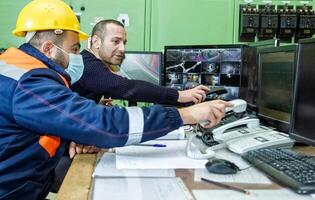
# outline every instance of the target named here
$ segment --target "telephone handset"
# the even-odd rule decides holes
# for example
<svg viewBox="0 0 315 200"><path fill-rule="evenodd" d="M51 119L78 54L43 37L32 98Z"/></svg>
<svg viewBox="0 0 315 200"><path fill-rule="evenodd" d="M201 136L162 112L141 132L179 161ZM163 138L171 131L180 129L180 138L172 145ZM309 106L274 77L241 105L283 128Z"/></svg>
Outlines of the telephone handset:
<svg viewBox="0 0 315 200"><path fill-rule="evenodd" d="M196 159L207 159L213 157L215 154L216 153L212 150L216 150L215 149L207 147L204 152L202 152L199 150L193 149L193 147L197 147L197 146L193 141L197 136L193 135L195 136L190 136L187 142L186 149L186 155L191 158ZM229 101L235 106L229 107L227 107L225 111L227 113L231 111L238 113L245 112L246 110L247 105L246 101L240 99L236 99L236 100ZM199 124L202 126L205 125L210 122L203 122ZM224 143L222 147L221 147L219 143L218 146L216 145L214 146L218 147L222 148L225 147ZM202 141L206 144L208 144L203 141L203 138ZM201 137L205 136L206 135L202 135Z"/></svg>
<svg viewBox="0 0 315 200"><path fill-rule="evenodd" d="M232 100L228 102L233 104L233 106L231 107L227 107L225 110L226 113L232 111L236 113L238 113L245 112L247 107L247 102L241 99L234 99L236 100Z"/></svg>
<svg viewBox="0 0 315 200"><path fill-rule="evenodd" d="M255 118L250 118L246 117L241 119L240 119L236 121L226 124L217 128L213 130L212 131L213 136L219 135L224 133L227 130L236 127L242 126L243 125L248 127L246 128L255 128L259 126L259 119Z"/></svg>
<svg viewBox="0 0 315 200"><path fill-rule="evenodd" d="M228 101L234 105L230 107L226 107L225 112L226 113L233 111L235 113L241 113L246 111L247 105L246 101L245 101L241 99L236 99L234 100ZM205 122L201 122L200 125L203 127L210 123L207 121L203 121Z"/></svg>
<svg viewBox="0 0 315 200"><path fill-rule="evenodd" d="M224 125L212 130L212 132L207 132L203 133L200 137L202 142L206 145L207 145L209 150L218 150L227 147L226 142L231 139L238 138L250 135L256 133L267 131L267 130L261 127L259 127L259 119L246 117ZM245 128L239 128L239 127L244 125L248 126ZM217 131L216 134L213 134L213 131ZM232 128L237 130L231 130ZM267 128L269 130L273 130L268 128ZM229 131L227 132L224 131Z"/></svg>
<svg viewBox="0 0 315 200"><path fill-rule="evenodd" d="M238 120L242 118L243 118L243 114L239 113L229 112L230 113L226 113L226 114L221 120L218 124L210 128L206 128L200 124L197 125L198 130L203 133L210 133L212 136L212 131L217 128L224 125Z"/></svg>

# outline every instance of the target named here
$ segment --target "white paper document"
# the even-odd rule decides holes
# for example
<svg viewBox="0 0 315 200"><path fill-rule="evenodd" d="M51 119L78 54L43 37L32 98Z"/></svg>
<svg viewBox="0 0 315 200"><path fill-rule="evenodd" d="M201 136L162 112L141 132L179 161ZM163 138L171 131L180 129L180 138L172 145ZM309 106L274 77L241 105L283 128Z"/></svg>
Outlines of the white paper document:
<svg viewBox="0 0 315 200"><path fill-rule="evenodd" d="M198 200L207 200L211 199L220 200L280 200L278 199L285 200L313 200L311 196L309 195L299 195L290 190L286 189L281 189L277 190L247 190L252 194L248 195L236 191L230 190L193 190L194 197Z"/></svg>
<svg viewBox="0 0 315 200"><path fill-rule="evenodd" d="M134 200L132 199L141 200L174 200L178 199L183 200L193 200L193 198L182 181L178 178L95 178L94 183L92 198L94 200L113 200L117 199L122 200Z"/></svg>
<svg viewBox="0 0 315 200"><path fill-rule="evenodd" d="M152 144L159 143L164 144L168 147L159 147L137 146L129 146L118 148L116 148L116 167L119 169L175 169L180 168L184 169L193 168L204 168L207 161L206 159L202 160L198 160L192 159L186 156L186 151L185 149L187 141L185 140L176 140L170 141L150 141L145 144Z"/></svg>
<svg viewBox="0 0 315 200"><path fill-rule="evenodd" d="M194 180L197 181L201 181L201 177L215 181L220 182L239 183L246 183L265 184L271 184L271 181L261 172L255 168L250 168L243 171L240 171L235 174L231 174L225 175L210 173L205 169L196 169L195 172Z"/></svg>
<svg viewBox="0 0 315 200"><path fill-rule="evenodd" d="M104 153L101 159L97 165L93 174L93 177L175 177L175 171L172 169L140 169L142 170L134 169L117 169L116 166L116 161L115 154L113 153Z"/></svg>

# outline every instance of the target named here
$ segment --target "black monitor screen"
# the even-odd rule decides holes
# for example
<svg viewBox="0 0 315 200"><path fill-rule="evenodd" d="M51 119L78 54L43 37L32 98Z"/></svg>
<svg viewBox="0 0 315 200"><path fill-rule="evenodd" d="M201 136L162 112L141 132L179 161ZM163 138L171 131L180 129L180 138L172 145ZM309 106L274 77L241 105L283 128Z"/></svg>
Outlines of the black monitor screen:
<svg viewBox="0 0 315 200"><path fill-rule="evenodd" d="M261 41L248 43L248 47L244 48L243 54L243 58L241 74L241 75L240 98L246 101L248 106L247 105L247 110L257 112L258 82L258 51L260 51L264 49L274 47L278 45L277 40L273 39L271 40L263 40Z"/></svg>
<svg viewBox="0 0 315 200"><path fill-rule="evenodd" d="M292 119L292 123L291 136L298 141L300 141L308 144L315 145L315 75L315 40L313 39L301 41L298 48L298 52L296 82Z"/></svg>
<svg viewBox="0 0 315 200"><path fill-rule="evenodd" d="M258 113L263 123L272 126L281 131L289 132L290 125L290 118L292 109L293 89L294 78L295 68L296 46L290 46L286 47L276 47L264 50L259 53L259 74L258 109Z"/></svg>
<svg viewBox="0 0 315 200"><path fill-rule="evenodd" d="M202 84L207 86L211 89L220 86L224 86L229 93L220 96L221 99L229 100L234 99L239 97L240 78L240 74L242 59L242 46L238 45L222 45L204 46L197 45L193 46L165 46L164 65L165 86L181 90L190 89L198 85Z"/></svg>
<svg viewBox="0 0 315 200"><path fill-rule="evenodd" d="M162 62L162 53L158 52L125 52L125 57L123 61L120 66L120 70L119 74L127 78L132 79L142 80L145 81L158 85L160 84L160 79L161 75L160 73Z"/></svg>

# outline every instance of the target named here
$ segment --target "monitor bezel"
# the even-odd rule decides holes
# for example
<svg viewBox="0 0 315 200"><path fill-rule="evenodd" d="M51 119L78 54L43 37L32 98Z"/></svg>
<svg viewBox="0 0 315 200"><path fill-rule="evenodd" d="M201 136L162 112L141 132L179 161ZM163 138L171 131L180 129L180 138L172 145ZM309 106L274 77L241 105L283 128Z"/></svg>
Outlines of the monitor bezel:
<svg viewBox="0 0 315 200"><path fill-rule="evenodd" d="M286 45L288 46L271 47L260 49L257 50L257 57L258 73L258 77L257 82L258 80L257 103L257 111L258 109L257 115L260 120L260 122L264 125L268 126L273 127L277 130L285 133L289 133L290 129L291 123L289 123L281 120L275 119L271 117L261 114L259 110L260 109L260 105L261 92L260 94L261 88L261 55L264 54L282 52L294 52L294 64L292 76L293 83L292 86L292 91L291 96L293 102L294 89L295 77L297 58L297 45ZM290 122L291 122L292 118L291 120L292 111L291 110L290 117Z"/></svg>
<svg viewBox="0 0 315 200"><path fill-rule="evenodd" d="M240 98L246 100L247 102L247 111L253 114L257 114L257 107L258 73L258 50L264 49L267 48L278 47L279 45L279 39L269 39L271 40L267 40L252 42L247 43L248 46L243 51L244 55L242 68L241 81L240 94Z"/></svg>
<svg viewBox="0 0 315 200"><path fill-rule="evenodd" d="M309 38L307 39L303 39L299 40L297 50L297 55L296 74L295 82L294 95L292 109L291 119L291 123L290 134L289 133L290 138L291 138L297 141L297 142L301 142L310 145L315 146L315 139L313 140L300 135L295 133L294 130L295 121L296 111L296 106L297 90L299 83L299 77L298 75L300 71L299 70L299 65L300 55L299 57L300 52L301 44L303 45L304 44L315 43L315 38Z"/></svg>
<svg viewBox="0 0 315 200"><path fill-rule="evenodd" d="M160 61L159 78L159 84L158 84L159 86L163 85L163 81L164 77L162 72L163 72L164 65L163 60L164 60L163 57L164 56L162 52L156 51L125 51L124 54L125 57L127 53L128 54L144 54L159 55L160 57ZM119 64L121 65L123 61ZM152 84L154 83L149 82Z"/></svg>

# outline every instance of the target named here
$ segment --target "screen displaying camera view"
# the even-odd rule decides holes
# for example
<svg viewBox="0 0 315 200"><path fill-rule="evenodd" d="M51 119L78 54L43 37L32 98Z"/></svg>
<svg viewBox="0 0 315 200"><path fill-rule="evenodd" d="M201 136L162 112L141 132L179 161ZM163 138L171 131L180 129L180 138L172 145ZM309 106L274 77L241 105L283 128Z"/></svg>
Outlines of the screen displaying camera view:
<svg viewBox="0 0 315 200"><path fill-rule="evenodd" d="M167 87L183 90L190 89L201 84L208 86L210 89L215 88L220 86L224 86L228 93L220 95L219 97L212 97L227 100L235 99L239 97L240 76L241 60L241 48L206 48L182 47L178 48L174 47L165 47L165 65L164 69L165 77L165 83Z"/></svg>
<svg viewBox="0 0 315 200"><path fill-rule="evenodd" d="M159 85L160 83L160 78L161 58L162 54L157 52L125 52L125 57L123 61L120 66L120 70L119 74L129 79L133 79L146 81L154 84Z"/></svg>

